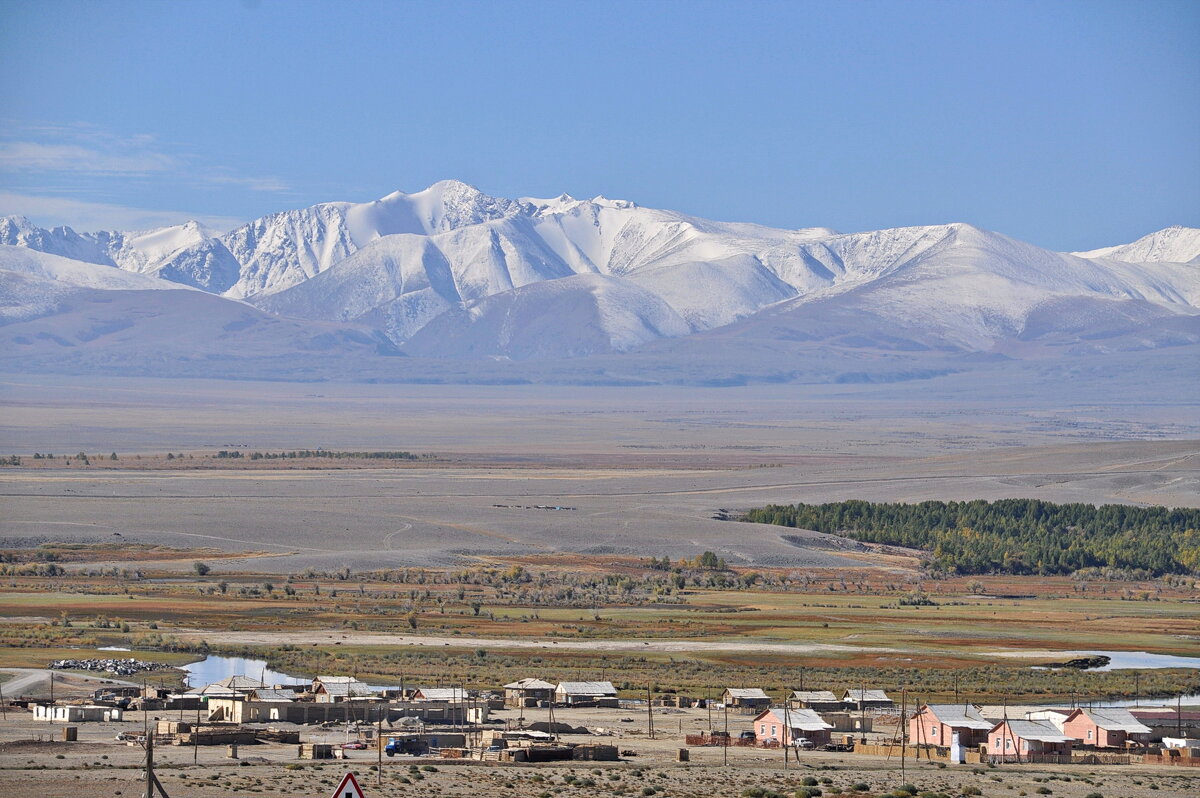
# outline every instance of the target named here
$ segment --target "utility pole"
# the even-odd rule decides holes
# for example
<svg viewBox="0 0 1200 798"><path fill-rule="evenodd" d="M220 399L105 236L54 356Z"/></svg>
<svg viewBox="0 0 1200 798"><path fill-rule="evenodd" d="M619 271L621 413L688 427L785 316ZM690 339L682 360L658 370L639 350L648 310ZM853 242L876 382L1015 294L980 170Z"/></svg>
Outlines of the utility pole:
<svg viewBox="0 0 1200 798"><path fill-rule="evenodd" d="M788 698L785 695L784 708L784 714L785 718L783 740L783 744L785 764L785 771L788 770L789 760L789 748L793 741L791 738L792 734L792 728L790 725L790 711Z"/></svg>
<svg viewBox="0 0 1200 798"><path fill-rule="evenodd" d="M647 702L648 724L648 738L652 740L655 739L653 718L652 697L651 685L648 682L647 687Z"/></svg>
<svg viewBox="0 0 1200 798"><path fill-rule="evenodd" d="M723 765L727 766L728 762L728 749L730 741L729 735L728 716L728 705L723 703L724 715L724 726Z"/></svg>
<svg viewBox="0 0 1200 798"><path fill-rule="evenodd" d="M1134 675L1135 679L1135 707L1140 706L1140 671L1135 671Z"/></svg>
<svg viewBox="0 0 1200 798"><path fill-rule="evenodd" d="M200 723L200 707L202 700L202 696L197 696L196 709L196 721L192 731L193 747L193 764L198 764L198 738Z"/></svg>
<svg viewBox="0 0 1200 798"><path fill-rule="evenodd" d="M157 778L154 772L153 747L153 736L147 736L145 745L146 757L145 792L143 798L153 798L156 790L162 798L169 798L169 795Z"/></svg>
<svg viewBox="0 0 1200 798"><path fill-rule="evenodd" d="M900 720L901 763L902 779L906 772L907 729L905 728L906 714L906 690L902 689L902 700Z"/></svg>
<svg viewBox="0 0 1200 798"><path fill-rule="evenodd" d="M382 737L383 718L387 705L385 701L381 701L379 711L376 739L377 755L377 786L382 786L382 781L383 748Z"/></svg>

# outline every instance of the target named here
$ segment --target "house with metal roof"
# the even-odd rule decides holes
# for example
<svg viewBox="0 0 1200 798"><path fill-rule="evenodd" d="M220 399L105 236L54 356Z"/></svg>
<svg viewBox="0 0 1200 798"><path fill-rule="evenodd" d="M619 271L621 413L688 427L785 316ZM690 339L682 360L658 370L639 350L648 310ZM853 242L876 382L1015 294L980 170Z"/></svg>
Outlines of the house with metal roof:
<svg viewBox="0 0 1200 798"><path fill-rule="evenodd" d="M794 690L789 700L789 707L811 709L817 712L836 712L844 710L844 706L832 691L826 690Z"/></svg>
<svg viewBox="0 0 1200 798"><path fill-rule="evenodd" d="M843 695L842 702L845 708L854 710L873 709L892 709L896 706L894 702L883 690L869 689L847 689Z"/></svg>
<svg viewBox="0 0 1200 798"><path fill-rule="evenodd" d="M909 719L909 740L910 744L947 747L951 745L956 735L960 746L973 747L987 742L987 734L996 725L985 719L977 707L967 704L925 704Z"/></svg>
<svg viewBox="0 0 1200 798"><path fill-rule="evenodd" d="M504 685L505 695L505 705L513 707L525 707L536 706L541 702L553 701L556 685L537 678L524 678L514 682Z"/></svg>
<svg viewBox="0 0 1200 798"><path fill-rule="evenodd" d="M1070 756L1074 740L1059 730L1048 721L1020 720L1004 720L989 731L987 747L989 759L1000 761L1015 761L1034 755L1051 755Z"/></svg>
<svg viewBox="0 0 1200 798"><path fill-rule="evenodd" d="M1129 745L1145 745L1150 742L1153 730L1134 717L1128 708L1109 708L1095 709L1077 708L1063 720L1062 732L1080 744L1102 748L1123 748Z"/></svg>
<svg viewBox="0 0 1200 798"><path fill-rule="evenodd" d="M374 691L365 683L353 677L341 677L319 676L313 681L312 692L317 703L335 703L358 698L366 698L375 695Z"/></svg>
<svg viewBox="0 0 1200 798"><path fill-rule="evenodd" d="M823 745L830 742L830 733L834 727L812 709L789 709L773 707L759 713L752 722L752 728L758 741L763 742L773 741L785 746L790 746L802 739L806 739L816 745Z"/></svg>
<svg viewBox="0 0 1200 798"><path fill-rule="evenodd" d="M557 704L571 706L607 706L614 707L618 705L617 690L611 682L605 681L588 681L586 682L563 682L558 684L554 693L554 699Z"/></svg>
<svg viewBox="0 0 1200 798"><path fill-rule="evenodd" d="M468 698L468 693L461 687L433 688L427 687L417 688L412 697L413 702L465 702Z"/></svg>
<svg viewBox="0 0 1200 798"><path fill-rule="evenodd" d="M722 703L731 708L760 711L770 706L772 700L761 688L726 688L722 694Z"/></svg>

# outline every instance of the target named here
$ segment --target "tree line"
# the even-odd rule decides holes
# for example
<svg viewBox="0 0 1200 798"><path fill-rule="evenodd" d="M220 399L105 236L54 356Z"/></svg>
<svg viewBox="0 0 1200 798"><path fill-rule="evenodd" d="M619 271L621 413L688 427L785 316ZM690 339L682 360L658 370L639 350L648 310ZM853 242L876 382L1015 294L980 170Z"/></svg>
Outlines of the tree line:
<svg viewBox="0 0 1200 798"><path fill-rule="evenodd" d="M1034 499L1007 499L991 502L979 500L961 502L879 503L856 500L819 504L774 505L748 510L740 520L814 530L868 542L917 548L927 552L931 570L962 574L1069 574L1085 568L1143 569L1154 575L1200 573L1200 510L1187 508L1141 507L1122 505L1058 504Z"/></svg>

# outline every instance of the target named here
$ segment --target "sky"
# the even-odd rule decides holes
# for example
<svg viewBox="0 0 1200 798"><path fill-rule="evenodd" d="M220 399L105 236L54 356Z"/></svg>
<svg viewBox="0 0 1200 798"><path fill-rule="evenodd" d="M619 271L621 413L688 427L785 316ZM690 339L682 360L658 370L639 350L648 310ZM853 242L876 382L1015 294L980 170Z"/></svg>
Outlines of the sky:
<svg viewBox="0 0 1200 798"><path fill-rule="evenodd" d="M81 230L146 228L196 218L222 229L269 213L331 200L366 201L454 177L497 196L609 196L725 221L749 221L785 228L824 226L846 231L963 221L1061 251L1118 244L1173 224L1200 226L1200 2L1144 2L682 2L314 2L271 0L183 2L84 2L0 0L0 214L20 213L41 224L68 224Z"/></svg>

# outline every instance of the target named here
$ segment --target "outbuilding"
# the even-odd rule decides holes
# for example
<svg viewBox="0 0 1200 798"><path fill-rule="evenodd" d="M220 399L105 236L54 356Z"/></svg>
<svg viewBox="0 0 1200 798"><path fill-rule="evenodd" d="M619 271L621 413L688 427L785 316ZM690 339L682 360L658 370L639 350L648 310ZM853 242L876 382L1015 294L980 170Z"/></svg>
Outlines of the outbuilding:
<svg viewBox="0 0 1200 798"><path fill-rule="evenodd" d="M726 688L722 694L722 702L731 709L739 709L751 711L760 711L770 706L772 700L761 688Z"/></svg>
<svg viewBox="0 0 1200 798"><path fill-rule="evenodd" d="M880 710L890 710L895 707L895 703L883 690L871 689L848 689L843 695L842 702L845 708L858 711L867 709Z"/></svg>
<svg viewBox="0 0 1200 798"><path fill-rule="evenodd" d="M505 705L512 707L530 707L537 706L542 702L548 702L554 699L555 685L537 678L524 678L512 683L504 685L505 695Z"/></svg>
<svg viewBox="0 0 1200 798"><path fill-rule="evenodd" d="M585 682L562 682L555 688L554 699L557 704L568 706L599 706L614 707L618 706L617 690L611 682L605 681L589 681Z"/></svg>
<svg viewBox="0 0 1200 798"><path fill-rule="evenodd" d="M830 712L838 712L844 710L844 705L831 690L812 690L808 691L796 690L791 693L790 707L811 709L819 713Z"/></svg>

